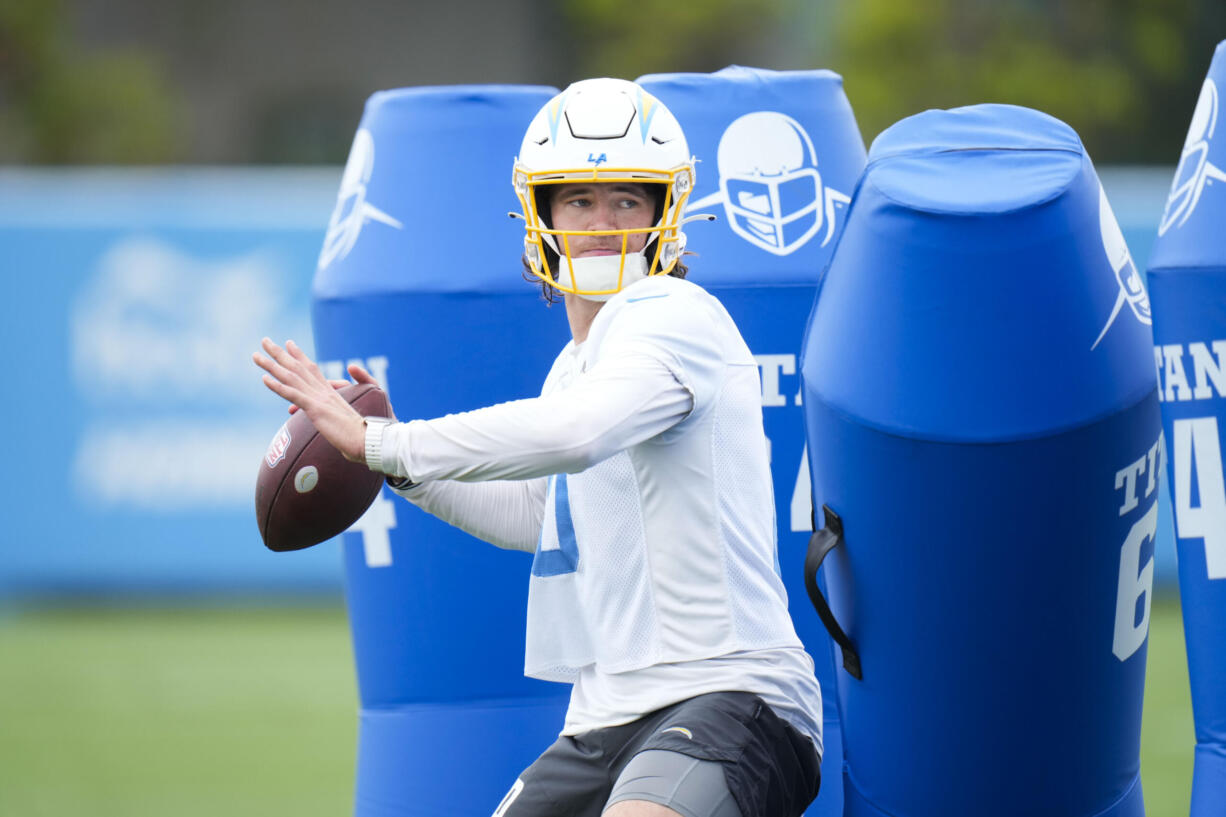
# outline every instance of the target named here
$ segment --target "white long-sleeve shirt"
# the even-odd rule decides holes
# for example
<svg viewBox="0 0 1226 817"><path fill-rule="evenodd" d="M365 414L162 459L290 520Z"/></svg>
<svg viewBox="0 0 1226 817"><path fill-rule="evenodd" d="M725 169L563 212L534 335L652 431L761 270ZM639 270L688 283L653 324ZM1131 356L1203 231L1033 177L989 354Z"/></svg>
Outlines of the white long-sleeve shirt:
<svg viewBox="0 0 1226 817"><path fill-rule="evenodd" d="M402 494L431 513L497 545L535 552L529 599L526 674L574 684L564 735L627 722L648 712L704 692L733 689L755 692L820 745L821 702L811 663L792 627L776 565L774 508L755 361L721 304L698 287L674 278L651 278L611 298L596 316L585 344L566 346L553 365L541 396L432 420L386 426L381 434L384 469L422 484Z"/></svg>
<svg viewBox="0 0 1226 817"><path fill-rule="evenodd" d="M646 355L631 355L594 368L572 388L425 422L419 421L388 426L383 430L384 462L393 465L393 474L422 484L401 494L439 518L499 547L534 552L539 541L548 475L560 472L576 473L632 445L666 430L687 414L692 406L692 394L656 359ZM554 370L573 365L579 350L569 343L555 363Z"/></svg>

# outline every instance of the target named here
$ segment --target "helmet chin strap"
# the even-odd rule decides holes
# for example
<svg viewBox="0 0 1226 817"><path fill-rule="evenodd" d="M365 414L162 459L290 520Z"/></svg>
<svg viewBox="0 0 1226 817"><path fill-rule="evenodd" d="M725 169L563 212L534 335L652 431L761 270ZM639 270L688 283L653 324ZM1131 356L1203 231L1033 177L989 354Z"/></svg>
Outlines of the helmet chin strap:
<svg viewBox="0 0 1226 817"><path fill-rule="evenodd" d="M558 265L557 280L562 287L581 291L578 296L587 300L601 302L609 300L616 292L612 291L601 294L583 294L618 289L619 270L622 266L622 255L608 255L583 257L571 260L569 264L564 256L560 258ZM627 252L625 256L624 271L621 276L621 290L647 277L647 261L641 252ZM573 280L571 273L572 266L574 271Z"/></svg>

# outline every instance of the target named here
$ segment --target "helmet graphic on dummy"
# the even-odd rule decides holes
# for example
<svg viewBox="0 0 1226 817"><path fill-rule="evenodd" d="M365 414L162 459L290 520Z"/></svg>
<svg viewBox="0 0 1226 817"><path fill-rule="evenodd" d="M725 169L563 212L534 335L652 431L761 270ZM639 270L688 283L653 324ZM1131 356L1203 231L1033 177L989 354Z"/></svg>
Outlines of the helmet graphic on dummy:
<svg viewBox="0 0 1226 817"><path fill-rule="evenodd" d="M1206 78L1195 108L1158 232L1161 237L1173 226L1180 227L1192 216L1208 181L1226 181L1226 172L1208 161L1218 116L1219 101L1216 83L1211 79Z"/></svg>
<svg viewBox="0 0 1226 817"><path fill-rule="evenodd" d="M660 101L631 81L603 78L574 83L545 105L530 123L514 166L513 183L526 225L525 256L531 273L557 290L597 301L606 300L628 285L649 275L667 274L676 266L687 241L682 230L682 214L694 184L694 161L678 121ZM656 222L647 228L591 231L552 229L549 210L549 189L552 185L576 183L642 183L654 194ZM621 236L621 253L604 256L571 258L568 249L570 239L577 236L610 236ZM647 233L646 245L640 252L627 252L629 235Z"/></svg>
<svg viewBox="0 0 1226 817"><path fill-rule="evenodd" d="M1119 292L1112 311L1091 350L1097 347L1120 313L1123 305L1127 303L1138 321L1146 325L1152 325L1151 309L1143 281L1135 266L1121 229L1100 182L1099 223L1103 247L1119 288Z"/></svg>
<svg viewBox="0 0 1226 817"><path fill-rule="evenodd" d="M345 258L353 248L365 224L369 221L374 220L398 229L403 229L403 224L367 200L367 188L372 176L375 158L375 143L370 131L364 128L357 130L343 173L334 210L331 216L317 266L322 271L335 260Z"/></svg>
<svg viewBox="0 0 1226 817"><path fill-rule="evenodd" d="M809 240L823 224L823 187L813 143L801 125L792 118L778 112L760 111L740 117L727 128L718 146L717 163L727 216L733 230L751 243L776 255L788 254Z"/></svg>

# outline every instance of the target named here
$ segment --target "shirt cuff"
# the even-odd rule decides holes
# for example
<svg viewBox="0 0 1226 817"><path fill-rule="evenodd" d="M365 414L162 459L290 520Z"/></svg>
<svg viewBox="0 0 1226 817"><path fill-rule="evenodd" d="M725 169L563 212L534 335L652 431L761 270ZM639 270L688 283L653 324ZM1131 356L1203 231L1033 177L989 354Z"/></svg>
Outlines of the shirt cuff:
<svg viewBox="0 0 1226 817"><path fill-rule="evenodd" d="M365 417L365 432L364 451L366 464L369 469L381 473L387 473L383 460L383 431L391 421L387 418L379 417Z"/></svg>

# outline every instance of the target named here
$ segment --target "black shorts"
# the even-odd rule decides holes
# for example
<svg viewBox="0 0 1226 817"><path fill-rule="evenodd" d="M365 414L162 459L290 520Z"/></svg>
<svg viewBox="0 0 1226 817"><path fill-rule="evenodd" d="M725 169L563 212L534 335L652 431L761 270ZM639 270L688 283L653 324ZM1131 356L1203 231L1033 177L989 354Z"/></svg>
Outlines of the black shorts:
<svg viewBox="0 0 1226 817"><path fill-rule="evenodd" d="M498 817L600 817L627 764L641 752L661 750L716 764L723 770L723 780L742 817L798 817L816 796L820 782L819 758L811 740L796 731L757 696L746 692L718 692L693 698L647 715L632 723L560 738L519 777L494 814ZM627 782L622 780L621 799L625 799ZM666 801L674 810L686 811Z"/></svg>

